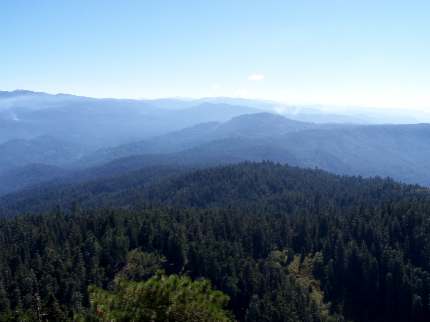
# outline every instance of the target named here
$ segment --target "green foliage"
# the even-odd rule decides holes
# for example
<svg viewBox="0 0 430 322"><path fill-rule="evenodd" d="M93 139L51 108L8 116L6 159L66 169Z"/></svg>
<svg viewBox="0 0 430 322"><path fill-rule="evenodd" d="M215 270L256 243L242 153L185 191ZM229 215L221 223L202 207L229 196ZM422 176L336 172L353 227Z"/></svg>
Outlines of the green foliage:
<svg viewBox="0 0 430 322"><path fill-rule="evenodd" d="M208 280L192 281L190 277L174 275L167 276L163 275L157 275L144 282L134 282L122 279L118 280L114 291L110 292L94 287L90 287L90 300L96 320L101 321L123 322L127 321L178 322L227 322L232 320L229 314L224 310L229 298L221 292L213 290Z"/></svg>
<svg viewBox="0 0 430 322"><path fill-rule="evenodd" d="M127 263L125 266L117 276L119 278L124 278L136 281L139 281L147 279L157 273L163 273L164 271L163 267L166 261L165 257L157 254L144 252L138 249L134 249L128 253L127 258Z"/></svg>
<svg viewBox="0 0 430 322"><path fill-rule="evenodd" d="M76 312L84 312L91 307L89 285L108 298L122 293L114 288L116 276L131 280L128 285L140 285L161 271L169 275L187 275L198 282L204 278L230 298L226 308L239 321L368 321L403 321L424 322L430 320L430 197L427 191L414 186L401 185L390 180L337 177L321 171L309 171L267 163L247 164L203 170L158 184L140 196L133 211L122 204L115 208L75 209L75 213L57 211L43 215L26 215L0 220L0 321L72 321ZM115 204L116 198L105 200L110 204ZM165 208L159 204L171 204Z"/></svg>

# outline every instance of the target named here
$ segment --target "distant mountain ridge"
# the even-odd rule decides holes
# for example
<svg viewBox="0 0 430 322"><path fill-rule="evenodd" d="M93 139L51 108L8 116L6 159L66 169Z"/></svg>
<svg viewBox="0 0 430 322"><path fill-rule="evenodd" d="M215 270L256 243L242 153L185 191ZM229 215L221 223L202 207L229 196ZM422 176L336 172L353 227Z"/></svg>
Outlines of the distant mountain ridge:
<svg viewBox="0 0 430 322"><path fill-rule="evenodd" d="M201 167L245 161L261 161L268 160L308 168L319 168L339 174L370 176L389 176L404 182L430 185L430 133L428 124L390 125L375 125L304 122L266 111L278 108L287 108L287 115L304 116L304 110L299 107L278 106L276 102L225 98L207 98L196 100L172 99L146 100L96 99L65 94L53 95L28 91L0 92L0 194L4 194L61 178L60 182L74 182L107 177L158 165L168 166ZM319 114L318 108L307 108L306 113L330 119L331 115ZM29 177L28 181L24 176L25 172Z"/></svg>
<svg viewBox="0 0 430 322"><path fill-rule="evenodd" d="M238 115L259 112L259 110L245 106L234 106L227 104L202 102L198 104L192 104L185 109L177 110L171 110L153 105L150 100L110 99L98 99L62 94L54 95L24 91L1 92L0 99L0 143L15 139L32 139L38 136L49 136L68 141L80 143L92 148L99 148L116 145L160 135L204 122L225 121Z"/></svg>
<svg viewBox="0 0 430 322"><path fill-rule="evenodd" d="M292 121L281 116L265 113L242 115L224 123L205 123L152 139L103 150L97 152L84 158L84 164L98 164L120 158L142 155L157 155L161 159L174 160L183 164L212 163L232 163L246 160L255 161L270 160L310 168L316 167L340 174L371 176L389 176L408 183L430 184L430 124L394 125L357 125L317 124Z"/></svg>
<svg viewBox="0 0 430 322"><path fill-rule="evenodd" d="M67 153L69 160L76 161L65 165L74 174L60 178L62 182L83 182L87 180L95 180L155 166L182 167L202 167L250 161L258 162L267 160L307 168L320 168L337 174L390 177L403 182L430 185L430 124L398 125L342 125L328 124L324 125L292 121L281 116L265 113L257 113L236 117L226 122L211 122L198 125L151 139L89 153L80 159L76 158L76 151L68 150L66 145L57 150L55 146L45 151L56 152L50 154L36 153L37 148L29 151L25 140L21 148L13 144L15 155L9 151L1 162L8 163L10 171L5 182L0 182L0 194L17 190L7 183L13 181L13 176L17 174L16 180L20 188L28 188L33 185L54 180L54 176L47 176L42 172L37 172L28 182L19 176L20 168L13 170L13 161L21 154L33 158L21 160L20 167L28 163L44 163L56 167L68 159L55 159L55 153L62 157Z"/></svg>
<svg viewBox="0 0 430 322"><path fill-rule="evenodd" d="M235 117L226 122L212 122L200 124L164 135L147 140L100 150L83 158L82 164L98 164L118 158L144 154L158 154L178 152L197 147L197 146L215 141L231 138L266 138L284 134L291 132L295 132L315 128L325 128L328 126L321 126L314 124L290 120L282 116L268 113L257 113L253 114L246 114Z"/></svg>

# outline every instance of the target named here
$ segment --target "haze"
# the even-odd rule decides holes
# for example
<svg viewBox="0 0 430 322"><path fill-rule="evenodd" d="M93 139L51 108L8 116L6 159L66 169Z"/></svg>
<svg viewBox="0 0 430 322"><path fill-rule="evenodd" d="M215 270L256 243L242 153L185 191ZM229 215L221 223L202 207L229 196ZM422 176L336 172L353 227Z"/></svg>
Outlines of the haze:
<svg viewBox="0 0 430 322"><path fill-rule="evenodd" d="M239 97L275 100L287 104L321 104L331 108L335 105L347 110L351 106L430 111L430 63L430 24L428 17L430 6L428 1L242 1L110 1L27 1L2 1L0 9L0 35L3 45L0 54L0 90L26 89L54 93L66 93L97 97L134 98L185 97Z"/></svg>

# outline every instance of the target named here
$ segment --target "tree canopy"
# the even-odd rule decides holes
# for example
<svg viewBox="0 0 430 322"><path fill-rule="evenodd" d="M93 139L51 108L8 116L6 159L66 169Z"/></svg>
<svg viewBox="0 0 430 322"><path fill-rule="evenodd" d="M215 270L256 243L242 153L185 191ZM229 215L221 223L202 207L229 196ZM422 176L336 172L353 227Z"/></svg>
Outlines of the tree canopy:
<svg viewBox="0 0 430 322"><path fill-rule="evenodd" d="M121 314L120 301L127 307L139 307L147 314L147 301L151 301L188 318L199 308L206 307L201 313L242 321L428 321L430 317L430 201L428 192L416 186L407 186L383 179L364 179L331 176L323 172L303 170L267 164L245 164L196 172L153 190L152 200L160 200L135 209L109 208L86 209L78 207L72 212L64 212L59 208L53 212L37 215L24 215L0 220L0 321L73 321L74 316L91 312L99 307L106 316ZM129 295L134 292L140 293L141 302ZM217 186L214 192L206 191L206 186ZM162 206L162 200L170 200L169 205ZM234 187L236 194L226 194ZM128 308L124 314L135 314Z"/></svg>

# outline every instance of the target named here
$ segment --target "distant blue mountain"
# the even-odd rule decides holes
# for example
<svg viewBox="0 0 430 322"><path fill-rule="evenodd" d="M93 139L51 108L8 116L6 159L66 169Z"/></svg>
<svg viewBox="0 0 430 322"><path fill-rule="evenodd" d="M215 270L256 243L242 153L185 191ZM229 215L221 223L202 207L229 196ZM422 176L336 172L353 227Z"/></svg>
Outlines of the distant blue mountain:
<svg viewBox="0 0 430 322"><path fill-rule="evenodd" d="M235 106L218 103L196 103L180 110L163 108L146 100L106 99L97 99L63 94L55 95L25 91L15 91L13 92L0 92L0 143L15 139L29 139L39 136L49 136L77 143L93 148L98 148L120 144L163 134L204 122L217 121L225 121L231 118L242 114L259 112L259 110L245 106ZM176 104L172 99L171 104Z"/></svg>
<svg viewBox="0 0 430 322"><path fill-rule="evenodd" d="M371 176L390 176L400 181L430 185L430 124L392 125L371 125L307 122L287 118L279 114L261 112L276 108L275 102L222 98L191 100L178 99L138 100L97 99L63 94L55 95L25 91L0 92L0 182L0 194L5 193L61 177L63 181L94 179L115 174L122 174L150 166L164 165L170 167L182 166L190 167L230 163L248 160L253 161L269 160L305 167L316 167L340 174ZM302 108L291 108L286 113L304 116ZM315 116L332 118L312 109L305 111Z"/></svg>

